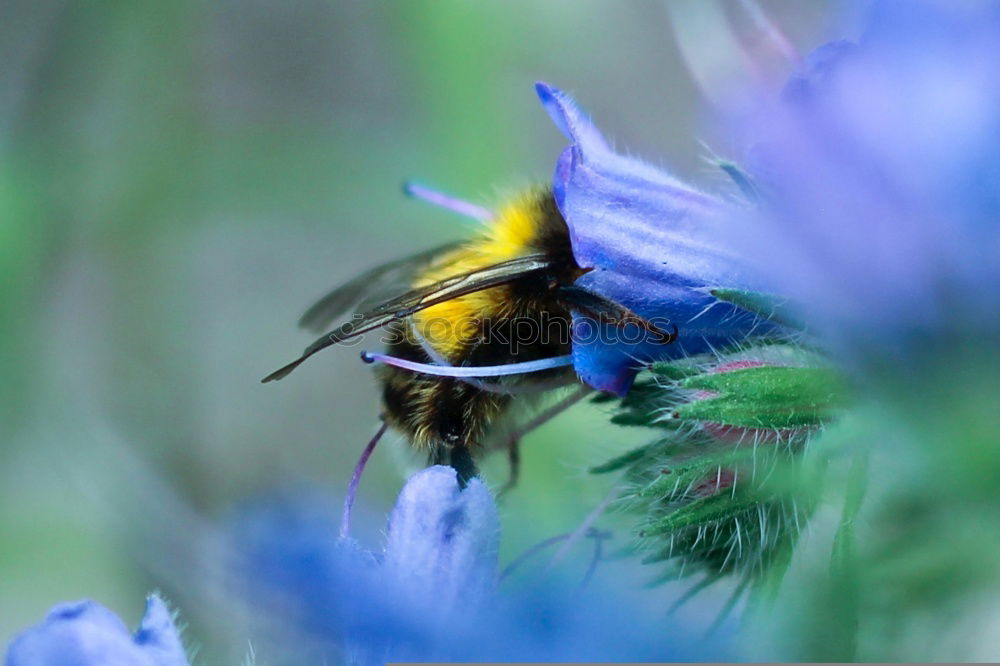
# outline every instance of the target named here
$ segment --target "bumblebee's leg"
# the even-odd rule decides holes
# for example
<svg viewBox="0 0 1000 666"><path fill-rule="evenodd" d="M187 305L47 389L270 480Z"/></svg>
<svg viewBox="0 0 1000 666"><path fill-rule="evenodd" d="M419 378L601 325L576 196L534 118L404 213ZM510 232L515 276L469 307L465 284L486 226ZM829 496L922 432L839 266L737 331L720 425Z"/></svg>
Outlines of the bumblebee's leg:
<svg viewBox="0 0 1000 666"><path fill-rule="evenodd" d="M566 304L591 316L600 322L611 324L620 327L628 325L635 325L655 336L654 341L660 344L670 344L676 341L679 335L678 327L671 322L671 332L665 331L656 324L638 315L621 305L574 285L560 287L560 294Z"/></svg>
<svg viewBox="0 0 1000 666"><path fill-rule="evenodd" d="M510 466L510 472L508 480L498 491L498 495L502 495L515 487L519 479L520 465L520 440L527 434L548 422L583 399L594 390L585 385L580 387L558 402L543 411L530 420L513 430L507 437L507 447Z"/></svg>
<svg viewBox="0 0 1000 666"><path fill-rule="evenodd" d="M502 495L516 486L520 475L520 465L521 461L520 454L520 437L513 437L508 439L508 450L509 472L508 480L498 491L498 496Z"/></svg>
<svg viewBox="0 0 1000 666"><path fill-rule="evenodd" d="M464 489L470 480L478 475L478 471L468 447L464 445L459 445L451 448L450 465L456 470L459 486Z"/></svg>
<svg viewBox="0 0 1000 666"><path fill-rule="evenodd" d="M442 445L435 448L429 457L429 465L448 465L455 469L460 487L464 488L470 479L478 475L478 470L467 446L458 445L450 448Z"/></svg>
<svg viewBox="0 0 1000 666"><path fill-rule="evenodd" d="M446 453L448 463L456 470L461 487L478 474L473 454L478 452L483 437L489 425L497 416L510 397L486 392L455 379L438 379L435 393L429 402L432 406L425 415L429 421L443 450L435 452L439 457Z"/></svg>

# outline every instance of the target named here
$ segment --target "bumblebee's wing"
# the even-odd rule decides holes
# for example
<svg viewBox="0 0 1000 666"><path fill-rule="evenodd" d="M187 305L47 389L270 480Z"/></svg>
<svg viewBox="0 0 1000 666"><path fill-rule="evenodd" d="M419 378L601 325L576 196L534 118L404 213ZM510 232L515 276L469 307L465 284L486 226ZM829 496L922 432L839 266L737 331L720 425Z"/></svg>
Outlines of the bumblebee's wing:
<svg viewBox="0 0 1000 666"><path fill-rule="evenodd" d="M384 301L389 295L409 286L414 275L422 268L433 263L435 259L459 247L462 242L452 242L411 256L383 264L364 273L334 289L314 304L303 314L298 323L300 327L317 333L328 327L333 320L348 311L356 308L367 309L364 305Z"/></svg>
<svg viewBox="0 0 1000 666"><path fill-rule="evenodd" d="M286 376L310 356L323 349L381 327L392 321L406 318L419 311L440 303L468 294L511 282L528 274L548 269L551 264L544 254L533 254L492 265L484 268L447 278L427 286L415 289L388 301L360 315L323 336L307 347L299 358L264 378L263 383L281 379Z"/></svg>

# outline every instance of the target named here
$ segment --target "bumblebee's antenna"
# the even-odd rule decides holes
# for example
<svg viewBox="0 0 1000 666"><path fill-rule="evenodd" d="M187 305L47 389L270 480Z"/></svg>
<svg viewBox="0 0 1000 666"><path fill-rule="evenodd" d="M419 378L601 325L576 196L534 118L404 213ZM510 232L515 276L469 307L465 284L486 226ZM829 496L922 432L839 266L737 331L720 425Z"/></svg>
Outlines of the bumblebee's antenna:
<svg viewBox="0 0 1000 666"><path fill-rule="evenodd" d="M345 497L339 535L341 539L349 538L351 513L356 496L359 483L367 462L379 441L389 426L383 417L381 425L376 433L369 442L363 451L356 465Z"/></svg>
<svg viewBox="0 0 1000 666"><path fill-rule="evenodd" d="M661 344L671 344L679 338L679 331L676 324L670 323L672 331L668 332L660 328L657 324L638 315L622 305L604 297L574 285L568 285L560 288L560 294L564 303L571 308L578 310L596 319L598 323L610 324L620 327L628 325L635 325L655 336L654 342Z"/></svg>

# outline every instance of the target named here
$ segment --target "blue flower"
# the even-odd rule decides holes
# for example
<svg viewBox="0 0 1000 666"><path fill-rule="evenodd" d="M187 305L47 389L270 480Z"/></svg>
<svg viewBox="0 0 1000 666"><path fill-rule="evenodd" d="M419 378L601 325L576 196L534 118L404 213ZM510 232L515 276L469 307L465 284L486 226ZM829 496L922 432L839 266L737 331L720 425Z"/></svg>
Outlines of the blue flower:
<svg viewBox="0 0 1000 666"><path fill-rule="evenodd" d="M157 595L148 597L145 614L135 635L130 635L124 623L108 609L92 601L62 603L52 608L43 622L17 636L9 645L5 662L6 666L158 666L188 666L180 637L168 608Z"/></svg>
<svg viewBox="0 0 1000 666"><path fill-rule="evenodd" d="M273 502L251 511L240 522L234 547L241 556L238 571L249 571L250 598L283 598L288 625L277 628L288 636L303 633L365 662L445 653L460 641L451 634L472 621L487 606L496 582L499 523L493 498L482 480L472 479L464 489L459 486L454 468L434 465L413 475L402 489L391 514L383 553L366 552L353 538L332 539L333 530L327 516L318 514L314 497L301 506Z"/></svg>
<svg viewBox="0 0 1000 666"><path fill-rule="evenodd" d="M390 516L383 563L386 573L413 604L430 606L430 610L447 615L464 606L471 600L483 599L493 592L496 580L500 532L499 519L491 493L480 479L472 479L466 488L460 489L453 467L434 466L412 476L401 492Z"/></svg>
<svg viewBox="0 0 1000 666"><path fill-rule="evenodd" d="M679 339L671 345L658 344L644 336L627 337L637 332L597 324L574 313L573 357L575 369L582 379L597 389L625 395L641 364L709 351L757 334L774 333L774 327L748 312L717 300L708 292L713 288L760 290L740 256L719 238L720 222L732 214L728 206L719 199L692 188L659 169L635 159L615 154L597 129L565 93L540 82L535 88L550 117L572 143L559 157L553 179L554 198L569 227L574 255L580 266L591 270L577 281L577 285L620 304L654 322L668 321L678 326Z"/></svg>
<svg viewBox="0 0 1000 666"><path fill-rule="evenodd" d="M301 659L306 653L313 662L336 658L362 663L393 661L510 661L625 660L635 661L724 657L727 641L721 638L711 646L685 637L690 632L676 622L666 627L662 618L629 610L642 606L634 597L593 586L584 591L563 588L554 580L545 580L519 592L499 589L497 564L500 529L495 503L487 487L476 478L461 490L452 467L435 466L414 474L404 487L391 513L383 552L373 554L349 539L334 540L333 511L320 511L315 496L298 503L267 503L242 515L233 543L239 557L233 570L240 575L249 607L263 611L255 642L262 650L287 651Z"/></svg>
<svg viewBox="0 0 1000 666"><path fill-rule="evenodd" d="M755 220L744 220L738 242L783 291L807 306L811 321L830 347L853 357L892 362L929 350L979 340L1000 330L1000 73L1000 4L896 0L875 3L863 38L856 44L840 41L817 50L791 79L779 101L742 129L753 146L749 166L765 195Z"/></svg>

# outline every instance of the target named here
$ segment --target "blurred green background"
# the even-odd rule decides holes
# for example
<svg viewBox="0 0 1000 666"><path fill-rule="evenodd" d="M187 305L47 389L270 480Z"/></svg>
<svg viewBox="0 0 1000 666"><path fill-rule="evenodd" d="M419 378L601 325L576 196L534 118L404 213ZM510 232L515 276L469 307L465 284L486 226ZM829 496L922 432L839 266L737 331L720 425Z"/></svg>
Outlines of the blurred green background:
<svg viewBox="0 0 1000 666"><path fill-rule="evenodd" d="M239 502L272 490L318 485L339 498L379 412L375 384L355 349L325 352L280 384L260 385L259 378L290 359L311 339L294 326L303 309L329 288L371 265L470 233L470 223L400 195L400 182L410 177L488 205L519 186L547 179L564 141L533 96L532 82L541 78L574 93L617 145L667 166L681 177L704 183L702 97L681 55L670 19L684 18L680 34L709 53L726 47L697 32L702 18L730 14L742 3L564 0L359 2L252 0L141 2L8 0L0 6L0 364L0 645L62 598L94 597L135 623L147 591L158 586L182 608L193 638L220 664L245 651L248 635L217 636L219 618L199 565L213 540L202 537ZM586 467L634 444L594 406L580 406L526 440L522 484L503 504L505 561L529 544L572 528L608 492L607 480L587 478ZM420 463L397 441L377 452L361 487L357 536L374 547L405 473ZM826 3L785 0L761 3L802 47L818 43ZM485 467L492 484L505 480L505 462L496 455Z"/></svg>

